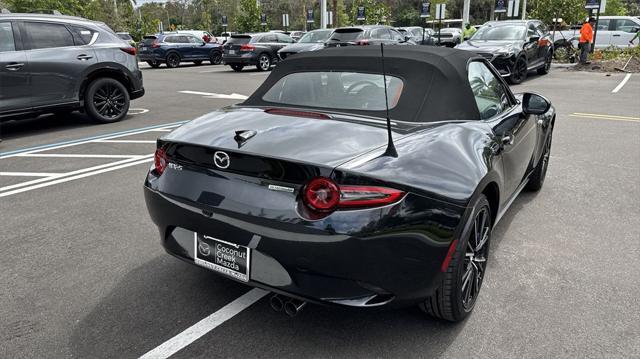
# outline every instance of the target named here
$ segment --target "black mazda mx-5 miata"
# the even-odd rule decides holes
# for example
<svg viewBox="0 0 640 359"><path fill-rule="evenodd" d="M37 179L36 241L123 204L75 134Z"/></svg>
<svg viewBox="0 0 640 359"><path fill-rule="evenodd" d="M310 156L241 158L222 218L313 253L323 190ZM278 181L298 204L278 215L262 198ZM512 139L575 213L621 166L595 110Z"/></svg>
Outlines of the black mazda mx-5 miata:
<svg viewBox="0 0 640 359"><path fill-rule="evenodd" d="M498 73L484 58L462 50L422 47L384 47L367 47L339 48L302 54L281 63L246 102L207 114L158 139L154 165L145 180L145 198L150 215L159 228L162 244L171 255L248 284L273 291L272 306L294 314L305 302L328 303L358 307L417 304L430 315L452 321L462 320L474 307L485 274L492 229L522 189L540 190L547 170L556 110L544 97L529 93L514 95Z"/></svg>

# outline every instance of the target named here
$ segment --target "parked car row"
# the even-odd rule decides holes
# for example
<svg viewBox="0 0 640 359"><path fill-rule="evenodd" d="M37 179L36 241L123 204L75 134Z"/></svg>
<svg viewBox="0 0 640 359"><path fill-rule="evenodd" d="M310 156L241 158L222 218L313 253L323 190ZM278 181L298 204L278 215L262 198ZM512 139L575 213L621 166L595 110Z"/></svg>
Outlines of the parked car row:
<svg viewBox="0 0 640 359"><path fill-rule="evenodd" d="M206 42L191 33L177 32L169 32L160 34L145 36L139 45L138 57L140 61L146 62L152 67L157 68L163 63L170 68L178 67L183 62L191 62L197 65L201 65L204 61L208 61L213 65L220 64L222 60L222 45L212 42Z"/></svg>

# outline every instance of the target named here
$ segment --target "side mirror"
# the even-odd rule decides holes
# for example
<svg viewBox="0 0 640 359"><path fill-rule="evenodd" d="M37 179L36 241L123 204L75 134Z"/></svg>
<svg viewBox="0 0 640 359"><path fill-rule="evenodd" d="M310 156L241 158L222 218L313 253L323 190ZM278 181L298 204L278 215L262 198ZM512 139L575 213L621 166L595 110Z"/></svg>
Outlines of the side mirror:
<svg viewBox="0 0 640 359"><path fill-rule="evenodd" d="M536 35L532 36L529 37L529 42L536 42L540 40L540 36Z"/></svg>
<svg viewBox="0 0 640 359"><path fill-rule="evenodd" d="M203 41L201 44L201 46L205 46L207 43Z"/></svg>
<svg viewBox="0 0 640 359"><path fill-rule="evenodd" d="M411 40L411 36L405 36L404 39L405 42Z"/></svg>
<svg viewBox="0 0 640 359"><path fill-rule="evenodd" d="M523 93L522 105L523 111L526 114L541 115L546 113L551 107L551 103L547 99L540 95L533 93Z"/></svg>

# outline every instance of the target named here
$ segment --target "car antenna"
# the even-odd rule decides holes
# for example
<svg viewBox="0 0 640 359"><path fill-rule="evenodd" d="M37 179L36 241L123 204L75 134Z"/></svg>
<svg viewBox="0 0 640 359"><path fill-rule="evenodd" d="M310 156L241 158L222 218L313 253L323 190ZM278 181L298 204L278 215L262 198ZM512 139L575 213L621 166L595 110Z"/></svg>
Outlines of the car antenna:
<svg viewBox="0 0 640 359"><path fill-rule="evenodd" d="M384 57L384 44L381 43L381 56L383 79L383 83L385 98L386 119L388 138L388 142L386 150L383 156L398 157L396 149L393 142L391 126L391 122L389 114L389 106L387 88L386 73Z"/></svg>

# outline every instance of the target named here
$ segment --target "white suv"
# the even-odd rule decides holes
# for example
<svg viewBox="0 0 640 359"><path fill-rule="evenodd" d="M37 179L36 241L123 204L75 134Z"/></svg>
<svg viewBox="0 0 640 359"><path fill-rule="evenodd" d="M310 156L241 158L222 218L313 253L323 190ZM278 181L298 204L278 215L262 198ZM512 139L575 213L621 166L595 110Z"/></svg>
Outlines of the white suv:
<svg viewBox="0 0 640 359"><path fill-rule="evenodd" d="M629 47L629 42L635 35L637 31L640 31L640 18L629 16L600 16L598 23L598 28L596 40L596 48L605 48L610 46L621 47Z"/></svg>

